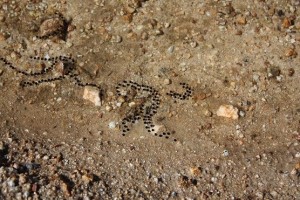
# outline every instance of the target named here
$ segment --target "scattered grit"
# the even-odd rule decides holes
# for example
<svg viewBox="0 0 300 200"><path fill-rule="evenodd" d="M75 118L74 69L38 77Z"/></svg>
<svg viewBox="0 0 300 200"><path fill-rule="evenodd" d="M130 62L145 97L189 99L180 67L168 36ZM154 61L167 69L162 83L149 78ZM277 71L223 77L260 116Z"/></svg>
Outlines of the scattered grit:
<svg viewBox="0 0 300 200"><path fill-rule="evenodd" d="M0 64L0 199L215 199L299 199L300 149L299 58L298 54L300 38L299 0L255 0L235 1L219 0L185 1L125 0L119 1L103 0L85 1L79 0L65 1L39 0L23 1L0 0L0 54L18 66L24 67L29 56L47 56L71 55L76 58L80 74L90 81L102 85L107 97L95 106L83 101L81 90L65 82L22 89L18 86L22 78ZM113 103L116 94L112 88L125 77L157 88L162 93L176 88L176 83L187 82L196 89L192 101L176 102L163 96L156 120L175 130L177 141L171 142L146 134L141 126L137 125L123 138L116 125L124 115ZM123 106L129 105L128 101Z"/></svg>

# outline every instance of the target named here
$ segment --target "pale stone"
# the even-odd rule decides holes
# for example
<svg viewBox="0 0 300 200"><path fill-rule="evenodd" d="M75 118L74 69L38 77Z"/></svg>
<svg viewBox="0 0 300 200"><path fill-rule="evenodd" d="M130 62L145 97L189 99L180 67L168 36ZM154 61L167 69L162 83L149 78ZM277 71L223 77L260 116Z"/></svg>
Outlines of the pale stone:
<svg viewBox="0 0 300 200"><path fill-rule="evenodd" d="M95 106L101 106L101 103L100 92L97 88L89 86L86 86L84 89L83 99L88 100L95 104Z"/></svg>
<svg viewBox="0 0 300 200"><path fill-rule="evenodd" d="M115 129L116 127L116 122L112 121L111 121L108 126L109 126L110 129Z"/></svg>
<svg viewBox="0 0 300 200"><path fill-rule="evenodd" d="M169 79L164 79L164 84L167 85L171 84L171 80Z"/></svg>
<svg viewBox="0 0 300 200"><path fill-rule="evenodd" d="M238 114L238 109L231 105L221 105L218 110L216 114L217 114L217 116L225 117L230 118L235 120L238 119L239 115Z"/></svg>
<svg viewBox="0 0 300 200"><path fill-rule="evenodd" d="M135 102L131 102L127 105L130 107L133 107L137 104Z"/></svg>
<svg viewBox="0 0 300 200"><path fill-rule="evenodd" d="M112 107L108 105L105 107L106 111L108 111L108 112L112 110Z"/></svg>

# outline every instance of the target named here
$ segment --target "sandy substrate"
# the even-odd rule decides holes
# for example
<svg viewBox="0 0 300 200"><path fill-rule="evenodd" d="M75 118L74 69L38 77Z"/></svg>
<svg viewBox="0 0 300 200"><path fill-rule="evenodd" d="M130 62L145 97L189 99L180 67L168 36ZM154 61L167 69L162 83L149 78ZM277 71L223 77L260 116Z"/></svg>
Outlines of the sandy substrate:
<svg viewBox="0 0 300 200"><path fill-rule="evenodd" d="M243 1L199 0L182 1L178 0L159 1L151 0L90 0L86 1L72 0L49 1L39 0L0 0L0 199L207 199L299 199L300 155L300 116L299 61L300 23L299 12L300 0L247 0ZM145 104L139 115L143 116L154 111L151 121L156 129L149 134L144 125L146 119L139 119L134 123L128 122L130 130L123 136L124 126L121 120L136 112ZM124 91L118 91L116 86L126 80L150 89L144 93L138 90L125 91L133 85L124 86ZM188 84L192 89L191 95L181 99L168 94L172 91L183 95L186 89L180 83ZM89 91L93 95L84 95L83 82L95 84ZM50 82L51 78L60 76L64 78ZM39 75L31 76L33 72L46 71ZM45 60L32 59L31 56L37 56ZM51 58L56 59L57 63L51 65ZM75 78L70 76L70 72L78 74ZM159 104L157 109L152 108L154 104ZM96 98L97 106L91 101Z"/></svg>

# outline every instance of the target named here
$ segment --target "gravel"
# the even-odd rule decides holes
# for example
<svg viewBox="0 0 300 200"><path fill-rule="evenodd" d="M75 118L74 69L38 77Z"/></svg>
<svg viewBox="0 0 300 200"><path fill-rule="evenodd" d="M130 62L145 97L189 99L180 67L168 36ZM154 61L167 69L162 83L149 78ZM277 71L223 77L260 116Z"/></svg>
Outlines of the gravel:
<svg viewBox="0 0 300 200"><path fill-rule="evenodd" d="M297 199L299 195L300 162L299 99L299 29L299 0L265 1L260 0L230 1L183 1L125 0L119 1L97 0L86 2L81 0L63 1L13 1L5 0L0 2L0 58L0 119L0 199ZM155 128L168 129L177 140L173 142L146 133L142 123L136 122L126 136L122 136L118 126L128 110L144 102L142 97L126 101L135 91L120 91L124 97L116 97L115 86L124 80L132 81L151 86L161 95L159 107L154 118ZM99 91L87 91L92 95L83 100L84 88L76 87L70 79L26 88L20 87L20 82L38 78L21 75L4 63L3 58L24 71L43 69L46 62L29 60L29 56L54 57L61 55L75 58L74 66L58 62L65 69L74 68L80 80L100 85L103 92L99 100ZM189 84L194 91L192 98L182 101L164 95L170 91L182 92L181 82ZM215 112L222 106L221 112Z"/></svg>

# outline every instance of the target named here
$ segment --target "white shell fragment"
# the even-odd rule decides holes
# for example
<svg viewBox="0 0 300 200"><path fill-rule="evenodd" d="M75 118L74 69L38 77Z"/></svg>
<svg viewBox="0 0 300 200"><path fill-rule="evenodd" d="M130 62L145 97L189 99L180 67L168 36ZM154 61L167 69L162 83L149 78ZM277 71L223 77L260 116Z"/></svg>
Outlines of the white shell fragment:
<svg viewBox="0 0 300 200"><path fill-rule="evenodd" d="M101 106L101 103L100 92L97 88L89 86L85 86L84 89L83 99L88 100L95 104L95 106Z"/></svg>
<svg viewBox="0 0 300 200"><path fill-rule="evenodd" d="M238 119L239 115L238 114L238 110L239 112L238 108L235 107L231 105L221 105L218 110L216 114L218 115L216 116L218 116L234 119L234 120Z"/></svg>

